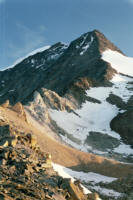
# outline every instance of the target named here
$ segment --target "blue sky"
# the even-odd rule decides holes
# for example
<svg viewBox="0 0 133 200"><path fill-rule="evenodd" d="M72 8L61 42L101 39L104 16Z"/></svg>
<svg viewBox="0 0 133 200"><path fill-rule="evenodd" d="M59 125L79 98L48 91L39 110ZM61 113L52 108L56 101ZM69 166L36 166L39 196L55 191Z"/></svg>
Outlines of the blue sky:
<svg viewBox="0 0 133 200"><path fill-rule="evenodd" d="M8 66L12 64L19 58L24 56L34 50L38 48L46 45L50 45L60 41L67 43L80 36L82 33L90 31L94 29L98 29L102 32L126 54L133 57L133 0L0 0L0 68Z"/></svg>

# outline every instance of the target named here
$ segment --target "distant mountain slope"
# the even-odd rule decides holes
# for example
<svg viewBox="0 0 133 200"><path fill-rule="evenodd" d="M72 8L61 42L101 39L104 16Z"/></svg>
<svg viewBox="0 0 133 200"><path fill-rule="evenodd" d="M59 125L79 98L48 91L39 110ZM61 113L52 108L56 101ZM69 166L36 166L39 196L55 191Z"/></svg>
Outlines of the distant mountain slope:
<svg viewBox="0 0 133 200"><path fill-rule="evenodd" d="M39 52L24 59L24 60L13 67L6 70L0 72L0 79L1 83L0 88L0 100L1 102L7 100L5 99L10 99L10 102L13 104L19 101L24 101L31 95L32 95L35 90L42 86L42 83L44 79L46 69L47 71L55 61L57 59L63 54L67 47L66 45L61 43L57 43L49 48L49 49L42 51L44 52Z"/></svg>

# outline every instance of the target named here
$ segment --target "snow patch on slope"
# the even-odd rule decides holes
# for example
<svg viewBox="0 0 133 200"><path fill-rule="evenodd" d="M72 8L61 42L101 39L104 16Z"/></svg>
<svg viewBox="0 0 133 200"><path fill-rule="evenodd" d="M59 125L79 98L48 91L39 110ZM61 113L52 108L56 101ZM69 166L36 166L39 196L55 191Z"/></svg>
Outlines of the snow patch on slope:
<svg viewBox="0 0 133 200"><path fill-rule="evenodd" d="M58 174L64 178L70 178L73 183L75 180L75 178L74 178L72 173L69 174L68 170L67 172L68 169L60 165L53 163L52 164L53 168L57 173L58 171ZM89 190L82 185L81 185L83 189L85 194L91 193ZM72 171L71 169L70 171Z"/></svg>
<svg viewBox="0 0 133 200"><path fill-rule="evenodd" d="M50 110L50 115L52 119L56 121L57 125L62 128L75 139L75 141L66 135L61 135L63 141L72 146L83 151L93 150L93 152L96 153L103 154L106 152L101 152L95 149L94 150L89 146L85 143L85 141L90 132L99 132L103 134L107 134L111 136L120 140L121 139L119 134L111 130L110 125L111 120L119 113L119 108L107 102L106 99L112 93L122 98L126 103L132 94L132 92L127 88L131 87L129 83L127 82L133 81L133 79L125 76L119 75L117 74L112 80L113 86L111 87L96 87L86 91L87 95L90 97L100 100L102 104L94 103L87 101L83 104L82 105L81 109L78 109L74 111L79 115L77 115L73 113L69 113L66 111ZM115 152L124 153L128 155L133 153L133 149L131 149L129 145L126 145L121 142L120 147L115 149ZM77 138L81 142L79 143L75 142Z"/></svg>
<svg viewBox="0 0 133 200"><path fill-rule="evenodd" d="M128 145L121 143L120 145L113 150L114 152L119 153L130 155L130 154L133 155L133 149L130 148L130 145Z"/></svg>
<svg viewBox="0 0 133 200"><path fill-rule="evenodd" d="M67 174L69 177L67 178L73 177L72 179L74 178L79 179L87 183L88 182L94 182L95 184L98 183L102 182L105 183L110 183L118 179L113 177L108 177L103 175L91 172L86 173L81 171L82 172L71 170L73 169L63 167L63 166L57 164L53 164L53 166L55 170L55 171L59 169L60 174L62 170L62 173L65 173L61 175L65 175Z"/></svg>
<svg viewBox="0 0 133 200"><path fill-rule="evenodd" d="M109 50L105 50L107 51L104 51L102 55L102 59L110 63L112 67L118 71L120 73L127 74L125 75L133 76L133 58L125 56L120 53L116 51Z"/></svg>
<svg viewBox="0 0 133 200"><path fill-rule="evenodd" d="M131 78L118 74L116 74L111 81L114 85L111 87L99 87L91 88L91 89L87 91L87 95L97 99L101 101L105 101L108 96L112 93L118 96L126 103L132 95L132 91L129 90L132 86L129 84L128 83L133 81L133 78Z"/></svg>
<svg viewBox="0 0 133 200"><path fill-rule="evenodd" d="M80 52L80 55L83 55L85 53L92 43L94 39L91 35L91 39L90 42L89 42L84 46L82 48L82 52Z"/></svg>
<svg viewBox="0 0 133 200"><path fill-rule="evenodd" d="M94 189L96 191L100 194L110 197L115 197L115 199L116 199L123 196L124 195L120 193L110 189L105 188L98 186L91 186L90 189Z"/></svg>
<svg viewBox="0 0 133 200"><path fill-rule="evenodd" d="M58 172L59 175L65 178L70 178L74 183L75 179L77 179L84 183L84 184L90 188L90 189L95 190L101 194L103 194L107 196L114 197L119 197L123 194L121 194L115 191L110 189L102 188L99 185L98 187L98 183L110 183L116 180L117 180L117 178L104 176L96 173L89 172L87 173L75 171L70 169L57 164L53 163L53 167L56 172ZM87 188L82 185L80 186L84 187L84 191L87 195L87 193L91 193ZM90 182L91 186L87 184L89 184ZM100 200L100 198L98 199Z"/></svg>

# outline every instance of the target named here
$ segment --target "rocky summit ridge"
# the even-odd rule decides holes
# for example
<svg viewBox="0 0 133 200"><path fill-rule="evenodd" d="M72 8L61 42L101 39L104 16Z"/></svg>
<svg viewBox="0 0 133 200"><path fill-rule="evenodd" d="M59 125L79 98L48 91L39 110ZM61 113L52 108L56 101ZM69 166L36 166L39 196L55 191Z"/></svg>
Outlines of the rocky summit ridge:
<svg viewBox="0 0 133 200"><path fill-rule="evenodd" d="M69 46L61 43L60 42L52 46L43 52L39 52L34 55L30 56L22 61L12 68L0 72L1 87L0 90L1 91L0 102L3 103L7 98L13 104L19 101L26 103L33 95L34 91L42 88L46 88L52 90L56 92L60 95L64 95L74 88L76 91L75 87L79 89L83 88L87 88L91 85L104 84L108 84L108 80L112 79L112 75L117 72L109 66L110 65L101 59L101 54L105 49L109 49L120 52L120 50L111 43L103 34L96 30L83 34L82 36L72 42L71 42Z"/></svg>

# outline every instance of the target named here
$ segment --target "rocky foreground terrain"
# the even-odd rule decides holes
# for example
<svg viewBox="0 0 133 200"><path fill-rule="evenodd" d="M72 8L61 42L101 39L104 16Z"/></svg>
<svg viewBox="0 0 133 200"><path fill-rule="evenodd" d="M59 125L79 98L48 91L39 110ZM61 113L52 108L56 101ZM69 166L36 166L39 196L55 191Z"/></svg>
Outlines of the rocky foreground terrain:
<svg viewBox="0 0 133 200"><path fill-rule="evenodd" d="M73 170L92 171L98 172L107 175L113 175L119 178L111 183L106 184L102 182L98 185L104 188L113 189L123 194L123 197L117 198L123 200L132 198L133 175L133 169L131 165L127 165L116 162L112 160L103 159L102 157L95 156L84 153L82 153L70 148L64 150L64 146L59 146L58 149L55 142L53 139L45 137L45 143L38 145L37 140L38 138L40 142L40 138L38 134L39 130L30 124L28 117L25 113L23 105L19 103L14 106L10 106L7 101L7 104L3 104L0 108L0 199L12 200L14 199L18 200L45 199L61 200L65 199L78 200L96 200L100 199L98 193L94 192L96 191L92 186L91 181L87 183L83 181L81 183L93 191L87 195L83 193L83 189L80 184L80 181L78 180L73 183L70 178L63 178L56 172L54 170L52 166L52 161L53 159L57 163L63 164L70 167L70 161L68 160L73 158L73 163L77 163L76 159L78 158L80 165L75 166L71 167ZM99 195L103 199L115 199L112 197L106 197L106 195ZM63 153L67 155L66 159L67 163L63 160L64 156ZM69 151L72 157L70 158ZM53 156L51 161L51 154Z"/></svg>
<svg viewBox="0 0 133 200"><path fill-rule="evenodd" d="M51 156L48 152L44 152L40 150L40 148L37 143L35 136L30 133L22 132L16 129L14 125L9 123L9 121L1 115L0 118L0 199L13 200L33 200L31 199L38 200L50 199L57 200L70 199L72 200L98 199L98 194L94 193L85 195L79 181L72 183L70 179L65 179L60 176L53 170L52 165Z"/></svg>

